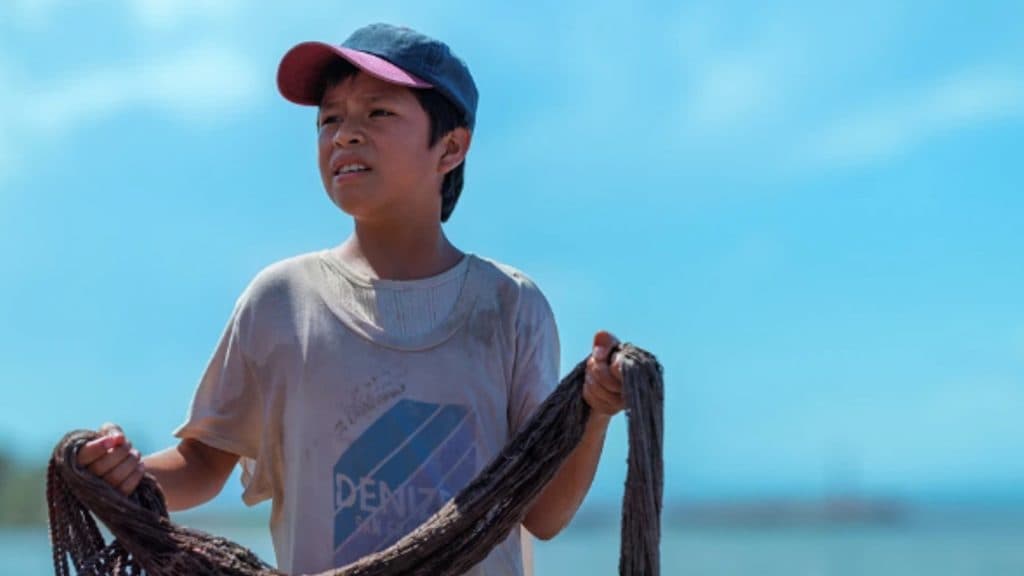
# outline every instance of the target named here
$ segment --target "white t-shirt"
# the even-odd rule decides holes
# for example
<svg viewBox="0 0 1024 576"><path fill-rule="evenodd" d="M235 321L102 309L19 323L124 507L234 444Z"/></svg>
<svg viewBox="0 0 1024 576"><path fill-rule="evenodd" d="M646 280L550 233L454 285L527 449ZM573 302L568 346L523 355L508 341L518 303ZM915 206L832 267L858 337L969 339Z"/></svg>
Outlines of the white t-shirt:
<svg viewBox="0 0 1024 576"><path fill-rule="evenodd" d="M420 524L463 487L498 453L558 382L559 344L553 313L538 287L520 271L470 254L458 266L435 277L407 282L358 279L329 250L290 258L264 269L243 293L194 396L187 422L175 432L179 438L192 438L242 457L245 502L251 505L272 497L271 532L279 569L293 575L337 568L391 544ZM461 278L461 289L454 301L440 304L448 312L427 330L383 328L349 302L354 281L361 291L377 282L385 292L435 290ZM515 531L469 574L501 576L522 574L519 529Z"/></svg>

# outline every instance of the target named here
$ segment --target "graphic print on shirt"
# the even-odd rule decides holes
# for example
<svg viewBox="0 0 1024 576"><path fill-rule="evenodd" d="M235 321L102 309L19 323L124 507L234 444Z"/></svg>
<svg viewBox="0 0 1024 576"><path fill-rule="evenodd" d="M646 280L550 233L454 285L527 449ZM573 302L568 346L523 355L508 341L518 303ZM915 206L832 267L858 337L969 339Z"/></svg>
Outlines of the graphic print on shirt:
<svg viewBox="0 0 1024 576"><path fill-rule="evenodd" d="M423 522L472 479L476 468L475 422L466 408L459 405L440 405L404 399L394 405L363 432L340 457L334 467L334 554L336 567L348 564L367 554L386 548Z"/></svg>

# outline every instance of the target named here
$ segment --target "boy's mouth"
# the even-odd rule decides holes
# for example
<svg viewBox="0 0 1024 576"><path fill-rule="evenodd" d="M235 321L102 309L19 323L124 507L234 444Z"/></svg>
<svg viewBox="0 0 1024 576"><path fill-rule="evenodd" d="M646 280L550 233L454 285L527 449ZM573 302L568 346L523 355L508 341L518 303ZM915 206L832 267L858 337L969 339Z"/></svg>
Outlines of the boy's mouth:
<svg viewBox="0 0 1024 576"><path fill-rule="evenodd" d="M350 163L339 166L332 175L337 176L347 174L365 172L370 170L370 168L363 164L357 163Z"/></svg>

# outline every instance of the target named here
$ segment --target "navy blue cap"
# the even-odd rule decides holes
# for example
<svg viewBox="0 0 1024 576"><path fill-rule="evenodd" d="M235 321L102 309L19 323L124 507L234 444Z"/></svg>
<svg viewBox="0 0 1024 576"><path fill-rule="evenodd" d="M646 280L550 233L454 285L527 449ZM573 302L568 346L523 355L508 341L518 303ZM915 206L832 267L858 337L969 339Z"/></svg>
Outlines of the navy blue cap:
<svg viewBox="0 0 1024 576"><path fill-rule="evenodd" d="M417 89L434 88L454 104L461 113L470 129L474 127L479 92L467 66L446 44L409 28L377 23L356 30L339 46L318 42L307 42L296 45L285 54L279 66L277 79L280 92L287 100L304 105L319 105L322 94L322 77L326 67L339 58L343 58L364 72L385 81Z"/></svg>

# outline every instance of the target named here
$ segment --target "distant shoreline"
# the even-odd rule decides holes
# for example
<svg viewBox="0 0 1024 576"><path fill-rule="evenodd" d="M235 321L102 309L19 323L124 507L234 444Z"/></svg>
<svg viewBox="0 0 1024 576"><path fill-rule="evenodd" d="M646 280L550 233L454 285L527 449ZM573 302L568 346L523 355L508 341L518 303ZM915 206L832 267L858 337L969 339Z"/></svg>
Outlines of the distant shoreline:
<svg viewBox="0 0 1024 576"><path fill-rule="evenodd" d="M866 527L889 527L896 529L939 527L1024 527L1024 501L1000 502L923 504L905 500L885 499L831 498L825 500L767 498L711 501L673 501L666 503L662 515L663 529L719 530L832 529ZM172 513L172 521L189 526L218 526L267 528L269 515L268 507L247 508L241 505L232 511L221 507L204 507L180 513ZM621 521L619 504L599 503L584 506L573 520L572 527L579 530L604 529ZM46 527L45 510L43 515L31 521L0 522L0 529Z"/></svg>

